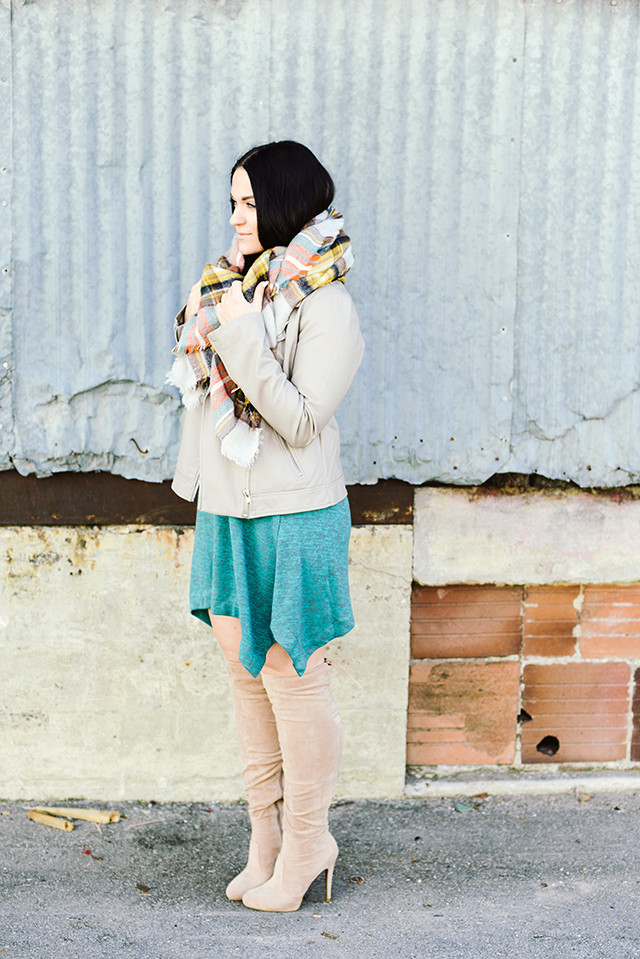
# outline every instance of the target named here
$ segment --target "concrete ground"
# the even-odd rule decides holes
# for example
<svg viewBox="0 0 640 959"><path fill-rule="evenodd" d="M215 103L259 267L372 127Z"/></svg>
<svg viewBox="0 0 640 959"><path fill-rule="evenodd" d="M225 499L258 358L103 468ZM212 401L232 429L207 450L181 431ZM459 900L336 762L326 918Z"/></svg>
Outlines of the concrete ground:
<svg viewBox="0 0 640 959"><path fill-rule="evenodd" d="M344 802L331 808L331 825L341 850L334 877L333 902L324 903L322 879L314 883L297 914L262 914L225 900L224 885L241 865L248 840L246 807L239 804L115 804L126 818L105 827L79 822L73 832L60 832L27 820L27 803L0 803L0 956L12 959L265 959L287 957L441 957L445 959L481 959L485 957L615 959L640 958L640 873L639 860L640 792L586 794L408 799L398 802Z"/></svg>

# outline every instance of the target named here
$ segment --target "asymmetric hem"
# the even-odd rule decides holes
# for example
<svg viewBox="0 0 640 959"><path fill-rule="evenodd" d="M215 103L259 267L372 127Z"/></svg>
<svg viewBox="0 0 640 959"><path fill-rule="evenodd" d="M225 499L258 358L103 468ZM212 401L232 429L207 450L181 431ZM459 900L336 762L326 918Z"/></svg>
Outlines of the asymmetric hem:
<svg viewBox="0 0 640 959"><path fill-rule="evenodd" d="M268 649L276 642L288 651L298 675L304 674L309 655L332 639L347 634L354 626L348 580L348 549L351 526L349 505L346 497L335 505L317 510L248 519L211 514L201 511L197 513L190 585L190 608L193 615L210 626L208 612L240 618L242 636L239 651L240 662L255 678L263 667Z"/></svg>

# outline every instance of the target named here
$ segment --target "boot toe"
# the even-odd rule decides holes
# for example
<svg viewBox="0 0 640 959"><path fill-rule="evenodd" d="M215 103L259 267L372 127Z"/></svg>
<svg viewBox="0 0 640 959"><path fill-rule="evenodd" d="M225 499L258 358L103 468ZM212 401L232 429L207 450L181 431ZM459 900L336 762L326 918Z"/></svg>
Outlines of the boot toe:
<svg viewBox="0 0 640 959"><path fill-rule="evenodd" d="M297 911L300 907L303 898L295 899L283 896L281 891L272 889L268 882L262 885L247 891L242 898L243 904L249 908L260 911L281 912L290 912Z"/></svg>

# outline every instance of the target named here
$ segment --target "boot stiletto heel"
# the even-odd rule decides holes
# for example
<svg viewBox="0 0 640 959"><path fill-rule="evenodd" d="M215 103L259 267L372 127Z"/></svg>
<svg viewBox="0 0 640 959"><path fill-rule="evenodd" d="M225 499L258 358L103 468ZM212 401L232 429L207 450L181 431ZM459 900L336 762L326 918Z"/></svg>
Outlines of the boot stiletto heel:
<svg viewBox="0 0 640 959"><path fill-rule="evenodd" d="M331 902L332 889L332 885L333 871L335 863L326 869L325 876L325 902Z"/></svg>

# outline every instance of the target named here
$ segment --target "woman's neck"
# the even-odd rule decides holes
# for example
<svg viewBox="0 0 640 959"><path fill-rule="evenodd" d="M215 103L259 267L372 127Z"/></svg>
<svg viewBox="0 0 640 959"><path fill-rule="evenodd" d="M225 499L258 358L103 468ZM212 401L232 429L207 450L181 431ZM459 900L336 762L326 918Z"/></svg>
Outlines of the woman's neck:
<svg viewBox="0 0 640 959"><path fill-rule="evenodd" d="M244 258L244 262L243 275L246 275L255 261L259 255L258 253L245 255Z"/></svg>

